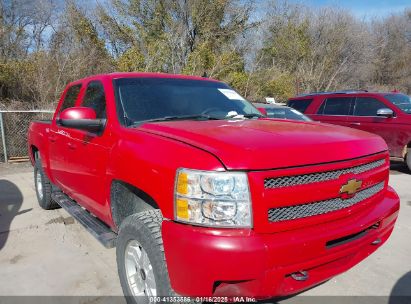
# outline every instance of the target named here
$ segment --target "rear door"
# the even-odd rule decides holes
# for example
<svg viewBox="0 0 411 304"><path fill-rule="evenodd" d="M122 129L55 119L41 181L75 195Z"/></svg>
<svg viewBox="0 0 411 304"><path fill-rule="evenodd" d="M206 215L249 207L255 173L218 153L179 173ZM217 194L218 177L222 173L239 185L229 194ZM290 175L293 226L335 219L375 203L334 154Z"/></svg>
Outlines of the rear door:
<svg viewBox="0 0 411 304"><path fill-rule="evenodd" d="M112 141L107 127L108 121L106 121L106 128L98 134L76 129L71 129L71 135L67 143L69 151L67 154L67 164L70 174L70 193L73 199L98 216L105 216L107 211L105 207L107 194L106 191L110 187L105 187L106 180L106 166L108 162L109 151ZM97 119L107 119L106 102L104 86L102 82L98 80L94 80L87 83L80 106L89 107L95 110Z"/></svg>
<svg viewBox="0 0 411 304"><path fill-rule="evenodd" d="M316 114L306 115L316 121L344 126L349 126L349 121L348 117L352 111L353 105L353 97L343 96L341 97L328 97L324 98Z"/></svg>
<svg viewBox="0 0 411 304"><path fill-rule="evenodd" d="M356 97L354 107L353 114L350 118L350 126L358 129L379 135L386 141L390 151L390 155L394 155L398 154L398 145L396 143L398 140L398 126L396 123L396 114L395 109L390 107L381 101L373 97ZM394 113L394 117L390 118L377 116L377 111L383 108L390 108Z"/></svg>
<svg viewBox="0 0 411 304"><path fill-rule="evenodd" d="M62 101L53 120L48 139L49 141L49 154L51 175L52 175L54 182L66 192L68 191L69 173L66 163L67 153L67 140L70 135L71 129L62 126L57 123L60 114L63 110L74 106L79 96L81 89L81 84L75 84L68 88L65 93Z"/></svg>

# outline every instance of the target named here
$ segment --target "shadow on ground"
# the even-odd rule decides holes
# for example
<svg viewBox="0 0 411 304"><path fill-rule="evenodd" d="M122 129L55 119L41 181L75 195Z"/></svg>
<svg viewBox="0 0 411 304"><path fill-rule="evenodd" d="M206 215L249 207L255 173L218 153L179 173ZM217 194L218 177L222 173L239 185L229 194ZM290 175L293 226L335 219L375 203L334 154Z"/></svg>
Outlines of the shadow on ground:
<svg viewBox="0 0 411 304"><path fill-rule="evenodd" d="M391 291L390 297L389 304L407 304L411 303L411 271L401 277L396 283Z"/></svg>
<svg viewBox="0 0 411 304"><path fill-rule="evenodd" d="M21 211L19 211L22 205L23 201L23 196L21 192L17 186L13 183L7 180L0 180L0 251L6 243L8 236L11 223L15 216L29 211L32 209Z"/></svg>

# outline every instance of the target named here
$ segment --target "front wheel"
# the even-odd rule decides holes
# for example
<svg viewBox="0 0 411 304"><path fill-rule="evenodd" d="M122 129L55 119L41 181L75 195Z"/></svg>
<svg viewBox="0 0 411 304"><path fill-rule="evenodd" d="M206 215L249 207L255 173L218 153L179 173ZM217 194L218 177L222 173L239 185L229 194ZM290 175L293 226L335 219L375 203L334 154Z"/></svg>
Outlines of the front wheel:
<svg viewBox="0 0 411 304"><path fill-rule="evenodd" d="M168 272L165 260L161 230L161 224L163 219L160 210L148 210L127 217L120 226L116 251L118 270L120 281L127 303L149 303L149 297L162 296L169 296L174 294L170 284Z"/></svg>

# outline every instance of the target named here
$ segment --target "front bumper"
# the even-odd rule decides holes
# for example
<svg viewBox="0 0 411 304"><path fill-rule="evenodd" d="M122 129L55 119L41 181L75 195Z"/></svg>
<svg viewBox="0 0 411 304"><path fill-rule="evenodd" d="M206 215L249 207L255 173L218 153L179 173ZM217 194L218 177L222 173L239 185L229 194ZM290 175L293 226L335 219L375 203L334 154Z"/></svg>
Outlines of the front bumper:
<svg viewBox="0 0 411 304"><path fill-rule="evenodd" d="M220 229L197 227L169 221L163 221L162 232L166 260L172 287L178 294L186 296L248 296L260 299L294 294L319 284L347 270L368 256L386 241L392 232L399 210L399 198L393 189L388 187L384 198L373 206L355 214L330 222L293 230L267 234L257 233L250 229ZM359 237L332 247L326 246L328 242L367 230ZM297 271L306 271L310 277L304 281L297 281L290 276ZM371 244L377 240L382 240L377 244Z"/></svg>

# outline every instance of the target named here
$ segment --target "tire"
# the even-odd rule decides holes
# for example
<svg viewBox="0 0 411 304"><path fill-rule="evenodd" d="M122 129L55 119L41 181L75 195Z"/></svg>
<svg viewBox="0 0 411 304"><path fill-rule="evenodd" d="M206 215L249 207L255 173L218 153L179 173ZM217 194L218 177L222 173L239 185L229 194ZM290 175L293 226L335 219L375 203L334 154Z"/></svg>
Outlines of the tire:
<svg viewBox="0 0 411 304"><path fill-rule="evenodd" d="M411 151L407 152L407 153L405 157L405 162L410 172L411 170Z"/></svg>
<svg viewBox="0 0 411 304"><path fill-rule="evenodd" d="M131 215L124 220L120 226L116 251L118 271L120 281L127 303L149 303L149 296L174 296L175 294L171 287L165 259L162 236L161 235L161 225L163 218L160 210L154 210L154 209ZM136 265L143 265L143 268ZM133 281L138 283L133 285ZM155 285L155 289L151 288Z"/></svg>
<svg viewBox="0 0 411 304"><path fill-rule="evenodd" d="M59 208L59 205L51 199L52 186L48 178L45 174L43 170L40 158L36 157L34 169L34 180L37 199L39 204L42 209L49 210Z"/></svg>

